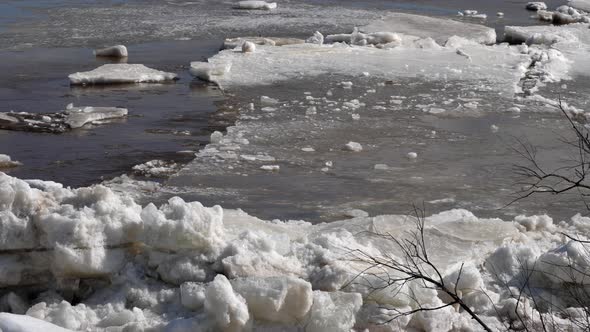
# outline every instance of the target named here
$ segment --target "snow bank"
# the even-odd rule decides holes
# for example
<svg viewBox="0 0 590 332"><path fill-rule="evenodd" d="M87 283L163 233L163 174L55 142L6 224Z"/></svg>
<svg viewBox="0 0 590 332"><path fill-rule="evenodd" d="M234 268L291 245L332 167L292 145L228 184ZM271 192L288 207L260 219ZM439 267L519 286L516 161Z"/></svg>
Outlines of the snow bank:
<svg viewBox="0 0 590 332"><path fill-rule="evenodd" d="M107 47L102 49L98 49L94 51L94 55L98 57L110 57L121 58L128 57L128 51L125 45L116 45L115 46Z"/></svg>
<svg viewBox="0 0 590 332"><path fill-rule="evenodd" d="M112 84L135 83L156 83L176 80L178 75L156 70L140 64L106 64L88 72L80 72L72 74L68 76L71 84L76 85L99 84Z"/></svg>
<svg viewBox="0 0 590 332"><path fill-rule="evenodd" d="M187 202L177 197L158 207L152 203L142 207L126 194L119 194L101 185L76 189L64 188L60 184L37 180L25 181L0 173L0 264L0 288L14 291L0 298L2 309L27 315L0 314L0 327L4 331L24 331L41 328L50 331L111 329L134 330L192 331L199 328L223 331L239 331L264 328L315 331L347 331L354 329L374 328L395 312L415 309L418 305L437 307L449 302L449 296L415 282L405 283L400 290L386 282L397 272L371 268L355 254L361 252L377 257L398 257L401 253L387 237L375 236L375 232L405 239L414 228L412 216L370 216L361 213L357 218L325 224L312 225L299 221L263 221L239 211L224 210L217 206L208 208L197 202ZM507 308L512 303L508 292L500 292L496 286L502 282L518 287L524 264L536 265L539 273L534 285L556 287L579 278L558 270L564 263L573 264L581 274L590 269L590 261L583 245L565 238L560 232L576 233L587 230L586 220L576 215L570 223L553 223L548 216L518 216L513 223L495 219L481 219L466 210L451 210L427 217L425 221L425 238L430 259L440 268L445 285L460 292L462 299L486 320L511 319L500 315L492 307ZM449 308L438 311L420 312L385 324L389 330L424 329L476 329L478 325L463 312Z"/></svg>

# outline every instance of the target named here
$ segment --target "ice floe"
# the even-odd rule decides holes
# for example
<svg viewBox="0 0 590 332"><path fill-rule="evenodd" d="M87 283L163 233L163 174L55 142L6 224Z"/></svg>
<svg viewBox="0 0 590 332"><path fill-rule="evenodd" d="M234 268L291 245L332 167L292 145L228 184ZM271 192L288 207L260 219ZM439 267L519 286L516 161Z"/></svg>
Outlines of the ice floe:
<svg viewBox="0 0 590 332"><path fill-rule="evenodd" d="M70 84L76 85L111 84L138 83L155 83L173 81L179 77L175 74L152 69L140 64L106 64L91 71L85 72L80 72L69 75Z"/></svg>
<svg viewBox="0 0 590 332"><path fill-rule="evenodd" d="M0 169L5 168L9 168L16 167L22 165L20 162L12 160L10 156L5 154L0 154Z"/></svg>
<svg viewBox="0 0 590 332"><path fill-rule="evenodd" d="M534 11L545 10L547 9L547 5L543 2L528 2L525 7L526 9Z"/></svg>

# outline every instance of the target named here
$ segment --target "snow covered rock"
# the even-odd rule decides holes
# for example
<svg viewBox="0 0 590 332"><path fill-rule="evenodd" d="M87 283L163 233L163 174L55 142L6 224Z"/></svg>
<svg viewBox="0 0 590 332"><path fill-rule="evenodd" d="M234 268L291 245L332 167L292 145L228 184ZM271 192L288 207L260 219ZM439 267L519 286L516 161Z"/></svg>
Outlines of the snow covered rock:
<svg viewBox="0 0 590 332"><path fill-rule="evenodd" d="M251 0L247 0L245 1L241 1L235 4L234 3L234 8L239 9L260 10L269 10L276 9L277 7L277 3L275 2L269 3L265 1Z"/></svg>
<svg viewBox="0 0 590 332"><path fill-rule="evenodd" d="M106 64L91 71L85 72L80 72L69 75L70 84L77 85L104 84L142 83L158 83L177 80L178 78L176 74L155 70L140 64Z"/></svg>
<svg viewBox="0 0 590 332"><path fill-rule="evenodd" d="M363 150L363 148L361 144L357 142L352 142L352 141L345 144L344 147L345 150L355 152L359 152Z"/></svg>
<svg viewBox="0 0 590 332"><path fill-rule="evenodd" d="M256 46L253 42L247 41L246 41L242 44L241 48L243 53L250 53L255 52L256 48Z"/></svg>
<svg viewBox="0 0 590 332"><path fill-rule="evenodd" d="M547 9L547 5L543 2L528 2L525 7L528 10L534 11L545 10Z"/></svg>
<svg viewBox="0 0 590 332"><path fill-rule="evenodd" d="M128 51L125 45L116 45L114 46L108 47L101 49L94 50L94 55L98 57L110 57L121 58L128 57Z"/></svg>
<svg viewBox="0 0 590 332"><path fill-rule="evenodd" d="M5 168L10 168L22 165L23 164L17 161L13 161L9 155L1 154L0 155L0 169Z"/></svg>

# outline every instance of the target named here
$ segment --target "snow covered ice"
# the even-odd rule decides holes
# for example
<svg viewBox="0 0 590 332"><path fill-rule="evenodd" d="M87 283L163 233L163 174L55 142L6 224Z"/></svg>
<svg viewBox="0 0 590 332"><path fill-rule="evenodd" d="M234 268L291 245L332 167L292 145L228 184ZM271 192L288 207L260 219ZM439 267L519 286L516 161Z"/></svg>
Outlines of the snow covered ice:
<svg viewBox="0 0 590 332"><path fill-rule="evenodd" d="M88 72L80 72L72 74L68 76L71 84L76 85L107 84L140 83L157 83L177 80L177 75L173 73L169 73L149 68L140 64L106 64Z"/></svg>

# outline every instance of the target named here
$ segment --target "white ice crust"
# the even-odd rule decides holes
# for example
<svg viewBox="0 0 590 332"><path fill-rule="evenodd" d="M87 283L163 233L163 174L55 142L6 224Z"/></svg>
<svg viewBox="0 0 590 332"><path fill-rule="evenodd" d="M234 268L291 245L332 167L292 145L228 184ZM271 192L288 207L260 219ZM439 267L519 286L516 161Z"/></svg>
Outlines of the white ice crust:
<svg viewBox="0 0 590 332"><path fill-rule="evenodd" d="M379 306L411 311L416 299L424 306L442 306L448 298L413 281L405 285L405 291L395 292L387 288L375 291L382 281L349 254L357 250L376 256L400 254L387 238L371 236L372 231L403 238L413 229L412 217L396 215L371 217L363 216L327 224L312 225L301 221L264 221L239 211L205 207L197 202L186 202L176 197L159 207L152 204L141 206L126 194L117 193L102 185L76 189L65 188L57 183L37 180L25 181L0 173L0 263L0 288L20 287L0 299L10 311L26 315L0 314L0 327L4 331L28 331L41 328L46 331L116 329L179 331L209 330L222 331L246 331L262 327L314 331L342 331L370 329L380 325L386 332L416 328L429 330L474 329L478 326L464 314L449 308L434 312L418 313L383 325L379 323ZM493 303L500 309L512 301L494 286L502 280L513 280L521 272L519 263L537 261L536 269L551 276L534 279L535 287L558 287L576 277L564 274L558 267L571 262L582 274L590 270L590 262L583 247L565 237L562 232L585 238L590 220L578 215L568 222L555 223L549 216L518 216L512 221L479 218L465 210L449 210L426 218L425 234L431 259L444 273L445 282L460 291L464 300L489 322L497 321ZM19 294L25 285L45 291L28 297ZM75 294L81 302L73 306L67 294Z"/></svg>
<svg viewBox="0 0 590 332"><path fill-rule="evenodd" d="M140 64L106 64L91 71L85 72L80 72L69 75L70 83L75 85L98 84L112 84L135 83L156 83L177 80L177 75L173 73L169 73L152 69Z"/></svg>

